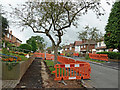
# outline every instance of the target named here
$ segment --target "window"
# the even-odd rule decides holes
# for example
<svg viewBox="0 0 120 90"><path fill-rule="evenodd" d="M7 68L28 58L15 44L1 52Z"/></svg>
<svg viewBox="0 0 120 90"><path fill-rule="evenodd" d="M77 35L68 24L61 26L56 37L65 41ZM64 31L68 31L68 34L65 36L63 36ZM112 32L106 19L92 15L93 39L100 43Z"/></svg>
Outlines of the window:
<svg viewBox="0 0 120 90"><path fill-rule="evenodd" d="M83 48L83 46L80 47Z"/></svg>
<svg viewBox="0 0 120 90"><path fill-rule="evenodd" d="M12 39L12 35L10 35L10 39Z"/></svg>
<svg viewBox="0 0 120 90"><path fill-rule="evenodd" d="M86 47L84 44L84 49Z"/></svg>
<svg viewBox="0 0 120 90"><path fill-rule="evenodd" d="M9 34L7 34L8 39L9 38Z"/></svg>
<svg viewBox="0 0 120 90"><path fill-rule="evenodd" d="M101 47L101 42L99 42L99 47Z"/></svg>

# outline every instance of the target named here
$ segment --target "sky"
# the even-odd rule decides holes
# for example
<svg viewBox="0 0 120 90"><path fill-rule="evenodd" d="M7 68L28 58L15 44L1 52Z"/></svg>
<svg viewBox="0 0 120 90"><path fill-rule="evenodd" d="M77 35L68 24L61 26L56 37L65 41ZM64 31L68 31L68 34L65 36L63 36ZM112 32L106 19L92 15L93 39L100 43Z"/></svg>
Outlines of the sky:
<svg viewBox="0 0 120 90"><path fill-rule="evenodd" d="M104 29L107 23L109 15L111 11L112 6L113 2L114 4L115 0L101 0L101 4L102 6L105 10L105 15L100 17L98 20L96 16L92 11L88 11L88 13L87 14L80 17L79 22L78 28L73 27L73 26L69 28L67 29L69 29L67 33L66 31L66 33L62 38L62 43L60 44L65 44L65 45L67 44L74 43L74 41L79 41L78 36L78 32L81 32L86 25L89 25L91 27L97 27L104 35L105 31ZM26 39L27 41L31 36L35 36L38 35L43 37L47 43L47 46L51 46L51 42L48 37L42 34L37 34L33 33L31 29L30 28L26 28L23 32L22 30L21 32L22 28L19 28L12 24L13 23L8 23L10 24L10 30L12 30L13 35L20 39L21 41L22 39L22 43L26 43ZM13 6L17 6L17 4L21 4L25 2L26 1L28 0L1 0L0 3L1 4L2 4L4 10L9 11L10 9L9 4L11 4ZM109 1L111 4L111 5L109 5L104 1ZM9 22L11 22L10 19Z"/></svg>

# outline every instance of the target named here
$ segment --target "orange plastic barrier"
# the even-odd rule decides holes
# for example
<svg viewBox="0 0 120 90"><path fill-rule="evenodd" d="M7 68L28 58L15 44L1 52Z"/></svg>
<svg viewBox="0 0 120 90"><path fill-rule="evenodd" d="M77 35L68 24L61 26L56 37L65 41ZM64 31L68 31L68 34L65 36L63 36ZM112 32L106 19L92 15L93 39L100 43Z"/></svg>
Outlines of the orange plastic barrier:
<svg viewBox="0 0 120 90"><path fill-rule="evenodd" d="M54 67L55 69L56 70L51 73L55 73L55 79L53 80L68 80L83 79L90 79L91 68L89 63L78 63L74 64L56 64Z"/></svg>
<svg viewBox="0 0 120 90"><path fill-rule="evenodd" d="M40 57L44 60L45 60L45 53L39 53L35 52L34 54L34 58L35 57L41 58ZM46 60L54 60L54 55L46 53Z"/></svg>
<svg viewBox="0 0 120 90"><path fill-rule="evenodd" d="M108 61L108 55L106 54L95 54L89 53L89 57L92 59L100 60L107 61Z"/></svg>
<svg viewBox="0 0 120 90"><path fill-rule="evenodd" d="M60 55L64 55L62 52Z"/></svg>
<svg viewBox="0 0 120 90"><path fill-rule="evenodd" d="M63 64L66 64L75 63L75 60L73 59L60 56L58 56L58 61Z"/></svg>
<svg viewBox="0 0 120 90"><path fill-rule="evenodd" d="M73 56L77 56L78 58L79 54L80 53L73 53Z"/></svg>

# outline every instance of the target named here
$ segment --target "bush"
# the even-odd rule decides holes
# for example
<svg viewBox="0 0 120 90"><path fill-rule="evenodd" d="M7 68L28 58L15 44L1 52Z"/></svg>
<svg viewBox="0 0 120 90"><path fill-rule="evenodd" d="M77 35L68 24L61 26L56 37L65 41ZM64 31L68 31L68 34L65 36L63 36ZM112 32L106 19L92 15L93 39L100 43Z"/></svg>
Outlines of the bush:
<svg viewBox="0 0 120 90"><path fill-rule="evenodd" d="M68 53L65 54L67 55L65 56L70 57L70 54Z"/></svg>
<svg viewBox="0 0 120 90"><path fill-rule="evenodd" d="M85 56L86 61L87 60L89 59L89 55L87 53Z"/></svg>
<svg viewBox="0 0 120 90"><path fill-rule="evenodd" d="M31 45L27 44L22 44L18 47L24 50L21 50L25 52L23 53L27 53L30 52L32 48Z"/></svg>
<svg viewBox="0 0 120 90"><path fill-rule="evenodd" d="M7 54L8 56L9 50L8 52L7 48L2 48L2 52L3 54Z"/></svg>
<svg viewBox="0 0 120 90"><path fill-rule="evenodd" d="M120 53L118 52L99 52L96 54L107 54L110 59L116 59L120 60Z"/></svg>

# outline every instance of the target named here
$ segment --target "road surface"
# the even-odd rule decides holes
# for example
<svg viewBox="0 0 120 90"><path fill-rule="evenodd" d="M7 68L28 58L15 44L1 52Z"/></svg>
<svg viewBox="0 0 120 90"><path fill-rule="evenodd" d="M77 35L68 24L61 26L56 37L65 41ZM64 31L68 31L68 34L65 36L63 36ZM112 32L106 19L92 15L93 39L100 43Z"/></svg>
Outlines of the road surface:
<svg viewBox="0 0 120 90"><path fill-rule="evenodd" d="M91 69L91 79L89 80L83 80L93 87L98 88L118 88L118 70L116 69L111 68L103 65L95 64L88 61L90 63ZM85 60L75 59L81 61L87 61ZM116 67L118 67L117 65Z"/></svg>

